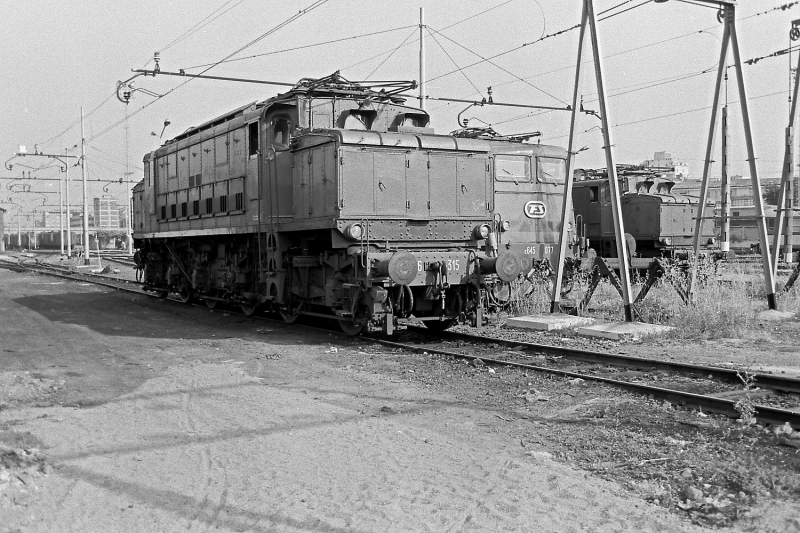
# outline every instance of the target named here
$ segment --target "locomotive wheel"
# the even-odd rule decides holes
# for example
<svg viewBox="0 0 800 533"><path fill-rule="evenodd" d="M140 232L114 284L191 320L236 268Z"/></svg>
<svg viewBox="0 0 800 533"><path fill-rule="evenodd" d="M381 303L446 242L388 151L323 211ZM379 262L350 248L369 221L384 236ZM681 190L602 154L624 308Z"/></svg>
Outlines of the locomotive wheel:
<svg viewBox="0 0 800 533"><path fill-rule="evenodd" d="M439 332L443 332L451 327L456 324L456 320L450 319L440 321L425 321L425 326L432 331Z"/></svg>
<svg viewBox="0 0 800 533"><path fill-rule="evenodd" d="M188 286L184 285L180 289L178 293L179 298L181 302L188 305L192 303L194 296L192 288Z"/></svg>
<svg viewBox="0 0 800 533"><path fill-rule="evenodd" d="M244 303L240 305L242 312L247 316L251 316L255 313L258 308L258 302L253 303L247 302L249 303Z"/></svg>
<svg viewBox="0 0 800 533"><path fill-rule="evenodd" d="M292 324L297 321L300 315L296 310L286 309L279 309L278 313L286 324Z"/></svg>
<svg viewBox="0 0 800 533"><path fill-rule="evenodd" d="M360 334L365 328L367 324L356 324L349 320L337 320L340 328L344 333L351 336L355 336Z"/></svg>
<svg viewBox="0 0 800 533"><path fill-rule="evenodd" d="M218 300L212 299L204 299L205 303L208 308L213 310L217 305L218 304Z"/></svg>
<svg viewBox="0 0 800 533"><path fill-rule="evenodd" d="M346 318L343 320L337 320L340 328L345 334L352 336L360 334L366 327L366 323L363 322L357 325L356 320L366 320L369 316L369 309L364 306L359 306L354 316Z"/></svg>
<svg viewBox="0 0 800 533"><path fill-rule="evenodd" d="M158 290L157 295L158 298L161 299L166 299L169 294L169 290L165 289L161 289L163 290Z"/></svg>

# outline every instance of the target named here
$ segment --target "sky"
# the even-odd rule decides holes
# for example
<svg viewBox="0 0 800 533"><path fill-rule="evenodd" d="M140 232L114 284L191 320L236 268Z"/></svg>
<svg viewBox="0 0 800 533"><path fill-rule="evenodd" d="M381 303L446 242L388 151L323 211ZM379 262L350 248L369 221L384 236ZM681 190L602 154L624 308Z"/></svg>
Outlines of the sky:
<svg viewBox="0 0 800 533"><path fill-rule="evenodd" d="M0 171L1 178L58 178L57 162L40 157L13 158L20 144L44 153L80 154L80 113L85 111L86 169L90 181L89 198L110 194L125 202L127 184L119 184L119 179L140 180L143 156L170 137L249 102L263 100L283 91L285 87L161 76L136 78L129 105L116 99L117 81L130 79L132 69L153 68L153 54L158 51L162 70L293 83L304 77L323 77L337 70L353 81L419 80L419 8L424 8L427 94L433 98L482 99L491 85L493 101L563 108L571 104L575 83L581 0L281 0L139 0L133 3L104 0L0 0L4 30L0 35L0 153L6 164ZM611 130L617 163L638 164L664 150L689 166L691 177L702 176L722 33L716 9L703 0L594 0ZM789 69L797 64L797 52L765 58L790 46L791 20L800 19L800 1L740 0L736 7L741 60L760 59L742 67L759 176L780 177L792 86ZM571 113L484 105L463 112L472 127L489 125L502 134L541 132L540 143L567 146ZM58 204L58 181L0 179L0 206L8 210L7 225L16 224L16 216ZM732 67L728 69L730 79L722 91L730 110L730 174L749 175L740 100ZM576 168L597 168L606 166L598 118L581 113L576 128ZM436 133L446 134L458 128L457 117L468 105L431 100L425 102ZM599 109L591 49L585 47L578 88L587 110ZM72 205L80 204L80 168L70 167ZM718 133L712 160L720 161ZM710 173L718 176L721 168L715 163ZM20 192L22 184L30 184L31 192Z"/></svg>

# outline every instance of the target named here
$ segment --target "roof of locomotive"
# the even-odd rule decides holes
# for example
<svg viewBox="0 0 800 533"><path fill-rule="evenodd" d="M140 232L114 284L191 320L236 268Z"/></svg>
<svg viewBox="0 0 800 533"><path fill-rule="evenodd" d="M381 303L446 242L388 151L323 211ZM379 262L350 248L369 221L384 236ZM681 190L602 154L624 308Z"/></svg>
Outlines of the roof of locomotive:
<svg viewBox="0 0 800 533"><path fill-rule="evenodd" d="M483 152L487 152L491 149L488 143L480 140L455 138L447 135L439 135L428 133L410 131L398 132L381 132L369 130L353 130L334 128L311 130L304 135L296 138L296 148L300 149L326 142L333 138L342 144L351 145L392 147L401 148L416 148L442 150L453 150Z"/></svg>
<svg viewBox="0 0 800 533"><path fill-rule="evenodd" d="M262 101L252 102L234 109L199 125L190 127L175 137L167 140L158 148L144 156L145 161L169 151L173 145L205 131L210 131L208 137L222 132L218 129L233 129L262 114L268 109L280 105L296 106L298 98L331 98L350 99L368 104L372 102L381 103L404 104L406 100L398 91L416 87L416 82L384 82L384 87L379 91L356 82L350 82L337 73L320 79L302 78L288 91ZM423 109L411 106L405 106L411 111L427 115ZM385 88L394 88L387 92Z"/></svg>
<svg viewBox="0 0 800 533"><path fill-rule="evenodd" d="M184 148L188 145L240 127L265 113L268 109L278 106L298 106L298 99L325 98L354 100L368 109L372 103L389 103L407 108L408 112L428 115L422 108L405 105L405 98L398 94L401 89L412 87L406 81L386 85L395 89L386 93L385 89L378 91L344 79L337 72L325 78L317 79L304 78L288 91L262 101L248 103L201 124L190 128L144 156L144 161ZM295 148L303 148L324 142L334 136L341 144L480 152L508 155L530 155L534 152L542 157L567 158L567 151L562 147L527 143L512 139L498 138L474 138L449 135L437 135L427 128L403 126L396 132L331 128L307 130L293 139Z"/></svg>
<svg viewBox="0 0 800 533"><path fill-rule="evenodd" d="M401 132L380 132L369 130L351 130L334 128L312 130L295 139L297 150L327 142L332 138L343 144L349 145L372 146L399 148L419 148L423 149L486 152L505 155L530 155L535 152L538 156L560 158L566 158L567 150L556 146L505 141L457 137L450 135L440 135L409 130Z"/></svg>
<svg viewBox="0 0 800 533"><path fill-rule="evenodd" d="M696 197L671 192L673 181L660 178L642 180L632 186L636 189L632 191L627 191L622 194L622 201L656 201L660 203L677 204L685 204L689 205L699 203ZM598 178L578 180L574 181L573 187L577 188L602 185L608 183L608 179L604 177L598 177ZM654 184L657 188L660 185L669 185L663 193L658 189L652 190ZM623 181L625 177L619 177L617 181Z"/></svg>

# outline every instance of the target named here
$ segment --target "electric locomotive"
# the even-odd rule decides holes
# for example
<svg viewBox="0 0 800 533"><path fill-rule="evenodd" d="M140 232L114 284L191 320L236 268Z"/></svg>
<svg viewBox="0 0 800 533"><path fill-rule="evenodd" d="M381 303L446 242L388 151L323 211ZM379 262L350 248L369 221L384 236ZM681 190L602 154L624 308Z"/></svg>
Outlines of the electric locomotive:
<svg viewBox="0 0 800 533"><path fill-rule="evenodd" d="M177 136L144 157L144 179L133 188L134 242L144 262L144 289L164 297L175 292L184 303L201 298L211 309L221 302L240 306L247 315L260 308L276 310L288 323L305 314L335 319L346 333L357 334L366 329L391 333L413 316L433 329L444 329L460 321L480 327L497 303L497 287L516 279L524 266L511 246L499 246L493 177L496 173L492 144L484 140L433 134L426 111L406 105L398 90L378 90L345 80L337 73L319 80L304 79L287 92L261 102L245 105Z"/></svg>
<svg viewBox="0 0 800 533"><path fill-rule="evenodd" d="M526 142L540 133L506 136L497 134L491 127L457 129L450 135L483 139L489 143L493 164L493 189L495 224L497 231L491 234L490 238L499 240L493 246L513 252L522 262L522 273L528 277L535 273L547 275L552 272L558 257L568 154L567 150L561 147ZM568 248L565 260L568 266L578 264L581 251L574 229L574 211L570 210L567 219L567 234Z"/></svg>
<svg viewBox="0 0 800 533"><path fill-rule="evenodd" d="M643 257L670 257L692 249L698 198L672 192L674 182L645 171L619 172L619 179L621 194L620 205L627 244L631 252ZM616 249L610 188L608 178L590 174L583 179L575 179L573 190L573 199L579 236L589 242L591 247L602 257L616 257ZM701 243L707 247L717 244L713 220L709 219L701 224Z"/></svg>

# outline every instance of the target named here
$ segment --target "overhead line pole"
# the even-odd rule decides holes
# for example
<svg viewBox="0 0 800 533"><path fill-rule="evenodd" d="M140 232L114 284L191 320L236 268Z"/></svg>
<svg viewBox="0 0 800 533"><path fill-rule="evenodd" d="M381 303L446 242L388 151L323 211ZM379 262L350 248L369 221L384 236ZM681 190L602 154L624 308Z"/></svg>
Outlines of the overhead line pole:
<svg viewBox="0 0 800 533"><path fill-rule="evenodd" d="M85 134L83 109L81 106L81 164L83 187L83 243L84 265L89 265L89 236L88 213L88 191L85 143Z"/></svg>
<svg viewBox="0 0 800 533"><path fill-rule="evenodd" d="M736 64L735 70L740 98L740 102L753 194L753 199L758 217L757 224L762 252L762 263L764 272L765 290L769 310L777 310L777 305L775 294L775 282L770 251L761 185L756 164L748 106L741 63L738 39L735 23L735 5L726 5L724 11L726 24L730 26L730 33L733 58Z"/></svg>
<svg viewBox="0 0 800 533"><path fill-rule="evenodd" d="M419 100L421 109L425 110L426 89L425 88L426 71L425 54L425 38L424 34L426 26L424 20L424 8L420 7L420 21L419 25L420 35L419 66Z"/></svg>
<svg viewBox="0 0 800 533"><path fill-rule="evenodd" d="M70 199L70 192L69 165L65 163L65 180L66 184L65 186L66 192L65 196L66 204L66 252L67 258L71 258L71 252L72 248L71 239L71 222ZM65 148L65 156L67 152Z"/></svg>
<svg viewBox="0 0 800 533"><path fill-rule="evenodd" d="M735 24L735 3L722 0L694 0L700 3L718 5L721 10L720 20L724 25L712 111L705 161L693 241L693 254L690 273L689 296L693 300L696 296L697 273L700 249L700 236L708 194L708 182L716 123L723 75L726 70L727 48L731 46L736 76L750 173L753 192L753 200L756 211L756 224L758 229L764 275L766 297L769 309L773 310L777 308L775 296L775 281L764 213L764 205L753 146L748 107Z"/></svg>
<svg viewBox="0 0 800 533"><path fill-rule="evenodd" d="M793 232L794 228L793 215L793 192L792 188L794 153L794 121L797 109L798 89L800 82L800 54L798 54L798 61L796 70L788 124L785 134L785 152L777 208L777 219L775 223L775 232L773 240L772 258L773 264L773 275L777 275L777 266L781 245L780 241L784 227L786 228L786 241L784 247L784 252L787 256L793 252ZM792 22L792 31L800 26L800 18ZM790 35L794 37L794 30Z"/></svg>
<svg viewBox="0 0 800 533"><path fill-rule="evenodd" d="M612 212L616 242L616 249L619 260L619 278L623 300L624 318L626 322L633 322L633 314L629 270L630 264L624 232L619 185L617 177L614 150L610 127L609 112L606 103L605 84L603 70L603 61L597 31L597 21L592 0L584 0L581 22L579 49L579 58L587 24L589 31L595 67L595 75L600 111L609 184L611 195ZM564 262L562 258L565 252L566 241L567 213L565 209L562 218L558 264L556 266L556 279L551 300L551 313L557 309L560 296L560 281L563 277ZM574 125L578 111L576 107L577 103L573 101L572 110L572 119L569 150L572 151L574 138ZM568 207L571 202L571 194L572 176L568 175L565 184L566 190L564 208ZM580 61L576 67L576 77L575 94L577 94L580 77ZM568 174L572 172L568 165ZM572 159L572 152L568 156Z"/></svg>
<svg viewBox="0 0 800 533"><path fill-rule="evenodd" d="M64 211L63 186L61 180L59 180L59 215L60 237L59 239L60 243L60 251L62 257L64 254L65 241L64 228Z"/></svg>
<svg viewBox="0 0 800 533"><path fill-rule="evenodd" d="M559 241L556 259L556 274L551 296L551 313L560 312L561 288L563 280L563 265L567 250L567 244L568 233L566 229L569 219L569 214L572 208L572 195L574 179L574 161L575 157L574 144L577 114L574 110L577 109L580 80L580 72L587 17L586 9L583 9L578 41L577 62L572 104L572 110L570 123L568 147L568 155L566 167L565 192L562 199L562 211ZM576 227L576 234L580 230Z"/></svg>
<svg viewBox="0 0 800 533"><path fill-rule="evenodd" d="M68 160L72 158L80 160L79 156L68 155L66 148L64 154L51 154L36 152L31 154L23 151L15 152L14 157L44 157L54 159L64 165L62 171L65 172L66 186L66 196L67 240L66 253L68 258L71 257L70 210L70 200L69 189L70 185L69 174L69 164ZM61 188L61 176L57 178L27 178L30 180L52 181L59 180L59 188ZM8 179L17 180L20 178L8 178L0 177L0 179ZM7 160L6 167L10 170L13 165L9 165Z"/></svg>
<svg viewBox="0 0 800 533"><path fill-rule="evenodd" d="M127 245L129 255L133 255L132 220L132 207L131 188L125 185L127 206L126 211L127 227L126 231L127 235ZM128 113L128 108L126 105L125 110L125 169L124 176L127 177L132 174L129 170L129 136Z"/></svg>

